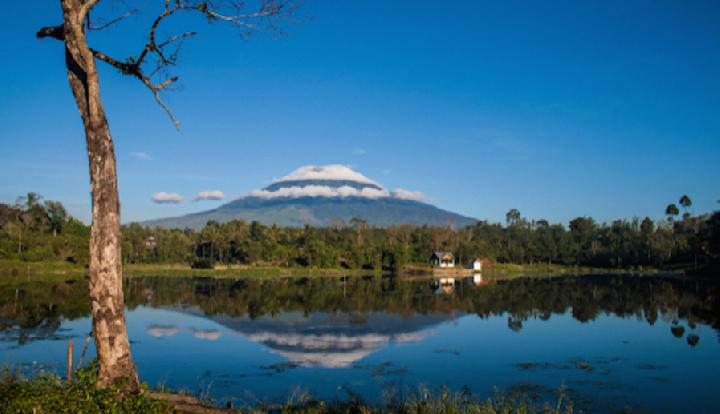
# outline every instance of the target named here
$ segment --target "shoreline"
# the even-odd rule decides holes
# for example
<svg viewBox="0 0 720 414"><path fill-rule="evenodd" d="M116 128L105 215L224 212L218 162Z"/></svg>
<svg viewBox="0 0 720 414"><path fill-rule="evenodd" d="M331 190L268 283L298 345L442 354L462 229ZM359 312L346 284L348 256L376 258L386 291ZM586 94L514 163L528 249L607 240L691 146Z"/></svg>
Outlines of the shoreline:
<svg viewBox="0 0 720 414"><path fill-rule="evenodd" d="M332 277L378 275L394 275L406 278L459 277L470 277L474 274L482 274L483 276L505 278L522 277L568 275L613 274L644 275L675 277L692 276L685 271L656 269L618 269L538 264L529 265L509 264L495 264L480 271L460 268L439 272L431 267L423 265L409 265L396 272L382 272L371 269L322 268L240 265L220 265L212 269L193 269L190 265L178 263L174 264L127 264L123 266L124 278L160 276L190 278L194 277L263 279L268 278L301 277ZM0 281L47 280L55 280L65 278L85 278L88 270L83 266L60 262L25 262L14 260L0 260Z"/></svg>

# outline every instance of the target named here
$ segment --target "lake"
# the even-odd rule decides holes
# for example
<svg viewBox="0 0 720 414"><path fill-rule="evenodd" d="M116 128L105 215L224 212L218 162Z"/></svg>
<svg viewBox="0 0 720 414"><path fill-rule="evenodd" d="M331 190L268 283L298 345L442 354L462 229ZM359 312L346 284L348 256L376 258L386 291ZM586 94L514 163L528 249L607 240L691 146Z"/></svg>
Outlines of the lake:
<svg viewBox="0 0 720 414"><path fill-rule="evenodd" d="M628 407L637 412L720 412L720 301L716 284L705 281L644 276L613 275L528 277L505 280L478 275L470 278L449 280L392 277L286 278L265 281L175 277L131 278L125 281L128 325L134 359L142 380L211 397L219 404L252 405L262 402L283 402L303 392L325 399L345 399L357 396L378 404L385 398L416 392L420 386L470 392L484 398L493 395L495 389L522 393L538 400L554 401L561 386L577 407L593 412L621 411ZM0 283L0 333L1 361L34 372L43 369L63 373L68 338L74 340L76 362L91 327L85 280L53 282L25 282L14 285ZM95 353L91 345L86 360Z"/></svg>

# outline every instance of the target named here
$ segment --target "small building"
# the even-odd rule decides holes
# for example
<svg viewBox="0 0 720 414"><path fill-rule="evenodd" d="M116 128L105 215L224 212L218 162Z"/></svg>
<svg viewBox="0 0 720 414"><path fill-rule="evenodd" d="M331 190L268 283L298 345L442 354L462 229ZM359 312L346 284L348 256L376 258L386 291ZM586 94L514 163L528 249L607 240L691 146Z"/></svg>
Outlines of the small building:
<svg viewBox="0 0 720 414"><path fill-rule="evenodd" d="M143 244L146 249L155 249L157 245L157 241L155 237L153 236L149 236L143 240Z"/></svg>
<svg viewBox="0 0 720 414"><path fill-rule="evenodd" d="M455 255L451 252L445 252L437 251L433 253L431 259L431 263L433 267L440 268L455 268Z"/></svg>
<svg viewBox="0 0 720 414"><path fill-rule="evenodd" d="M468 264L468 268L473 270L480 271L482 270L484 266L487 266L491 264L491 263L490 259L486 258L476 258Z"/></svg>

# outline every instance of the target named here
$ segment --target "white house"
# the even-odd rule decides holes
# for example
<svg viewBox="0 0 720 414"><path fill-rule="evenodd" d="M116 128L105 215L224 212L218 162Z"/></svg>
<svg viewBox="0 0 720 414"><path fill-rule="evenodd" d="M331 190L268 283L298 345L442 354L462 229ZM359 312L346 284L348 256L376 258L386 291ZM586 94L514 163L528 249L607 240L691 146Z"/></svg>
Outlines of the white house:
<svg viewBox="0 0 720 414"><path fill-rule="evenodd" d="M474 270L481 271L482 269L483 262L479 259L475 259L475 260L471 262L469 267Z"/></svg>
<svg viewBox="0 0 720 414"><path fill-rule="evenodd" d="M433 253L431 259L431 263L434 267L445 268L455 268L455 255L451 252L445 252L437 251Z"/></svg>

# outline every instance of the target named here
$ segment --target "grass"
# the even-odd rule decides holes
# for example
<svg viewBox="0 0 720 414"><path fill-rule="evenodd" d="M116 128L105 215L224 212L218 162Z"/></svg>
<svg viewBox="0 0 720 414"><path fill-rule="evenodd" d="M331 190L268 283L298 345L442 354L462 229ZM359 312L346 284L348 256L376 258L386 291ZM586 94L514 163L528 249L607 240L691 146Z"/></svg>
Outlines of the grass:
<svg viewBox="0 0 720 414"><path fill-rule="evenodd" d="M125 264L123 268L124 277L144 277L148 276L181 277L242 278L256 279L286 277L323 277L363 275L370 273L378 273L371 270L331 268L287 267L264 265L216 265L214 269L194 269L186 264ZM53 281L61 279L83 279L88 271L84 266L63 262L26 262L18 260L0 260L0 283L29 281ZM529 276L613 273L628 273L628 269L607 269L549 264L494 264L483 269L482 274L491 277L512 277ZM402 274L408 276L426 276L432 274L432 267L424 264L410 264L405 267ZM656 269L643 269L634 272L657 273Z"/></svg>
<svg viewBox="0 0 720 414"><path fill-rule="evenodd" d="M444 387L437 391L421 388L410 397L403 399L389 397L383 405L370 405L357 398L346 401L327 402L315 399L304 393L292 395L284 404L271 404L233 410L203 406L193 397L181 394L160 393L151 391L145 386L142 393L135 395L125 395L117 388L99 389L95 387L96 365L94 361L87 367L76 370L73 380L65 381L55 375L40 373L31 378L25 378L19 372L4 368L0 373L0 413L146 413L150 414L180 412L211 413L226 412L253 413L326 414L345 413L372 414L377 413L406 414L529 414L533 413L554 414L572 414L574 405L567 398L563 388L558 394L557 403L533 403L522 395L505 395L498 393L492 398L480 401L468 392L453 392Z"/></svg>
<svg viewBox="0 0 720 414"><path fill-rule="evenodd" d="M557 402L553 404L547 403L534 403L522 395L508 395L497 392L494 397L483 400L478 399L466 391L460 392L454 392L443 386L437 392L423 387L408 398L403 399L391 398L384 404L377 406L367 404L358 399L342 402L327 402L313 399L308 396L302 396L298 399L291 399L283 405L256 408L251 412L264 413L332 414L348 414L352 413L365 414L379 414L383 413L394 414L481 414L573 414L573 405L562 388L559 393Z"/></svg>
<svg viewBox="0 0 720 414"><path fill-rule="evenodd" d="M372 271L358 269L285 267L275 266L216 265L214 269L194 269L186 264L125 264L122 269L125 277L163 276L172 277L194 277L199 276L219 278L257 278L290 277L299 276L312 277L358 275L365 274ZM25 262L18 260L0 260L0 280L22 281L26 280L43 281L49 281L61 279L79 279L86 276L87 270L84 266L63 262Z"/></svg>
<svg viewBox="0 0 720 414"><path fill-rule="evenodd" d="M357 275L362 274L367 274L368 270L331 268L315 268L268 266L228 265L217 264L214 269L192 269L189 265L177 264L135 264L123 266L124 271L127 276L168 276L181 277L206 276L219 278L228 277L260 278L269 277L284 277L303 276L308 277Z"/></svg>
<svg viewBox="0 0 720 414"><path fill-rule="evenodd" d="M488 276L517 276L540 275L561 275L559 274L573 275L609 273L626 273L630 272L653 273L657 273L658 270L649 268L637 270L623 269L599 268L580 266L572 266L546 263L524 264L500 263L495 263L484 267L482 271L476 272ZM425 264L409 264L403 267L403 274L414 275L425 275L432 274L433 270L432 266Z"/></svg>
<svg viewBox="0 0 720 414"><path fill-rule="evenodd" d="M96 365L92 363L86 368L82 368L76 371L74 379L70 381L65 381L54 375L41 372L30 379L23 377L21 373L4 367L0 373L0 413L31 413L35 414L52 413L173 413L172 407L167 402L149 397L143 394L126 396L122 393L119 388L113 387L102 389L95 387L96 375Z"/></svg>

